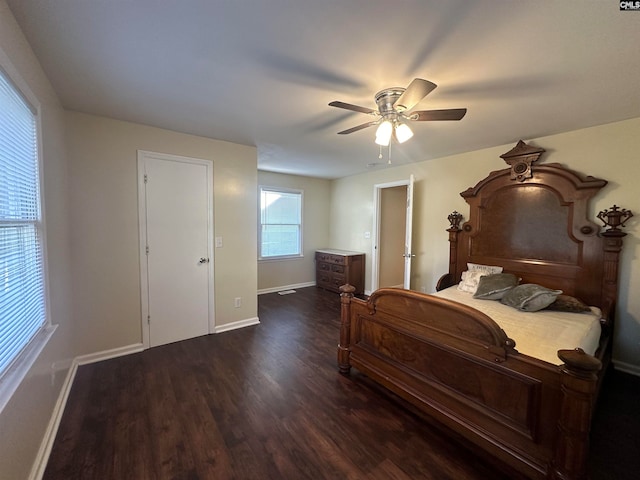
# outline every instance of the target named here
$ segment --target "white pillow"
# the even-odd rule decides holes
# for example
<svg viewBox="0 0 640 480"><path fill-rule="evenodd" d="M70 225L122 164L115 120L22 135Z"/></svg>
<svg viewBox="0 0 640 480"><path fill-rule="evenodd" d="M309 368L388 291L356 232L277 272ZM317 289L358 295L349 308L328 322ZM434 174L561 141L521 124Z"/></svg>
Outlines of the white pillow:
<svg viewBox="0 0 640 480"><path fill-rule="evenodd" d="M457 289L461 291L470 293L475 294L478 287L479 283L481 277L490 274L482 271L463 271L461 277L461 282L457 285Z"/></svg>
<svg viewBox="0 0 640 480"><path fill-rule="evenodd" d="M493 266L478 264L471 263L467 263L467 267L469 271L480 271L486 274L494 274L503 272L503 267L499 266Z"/></svg>

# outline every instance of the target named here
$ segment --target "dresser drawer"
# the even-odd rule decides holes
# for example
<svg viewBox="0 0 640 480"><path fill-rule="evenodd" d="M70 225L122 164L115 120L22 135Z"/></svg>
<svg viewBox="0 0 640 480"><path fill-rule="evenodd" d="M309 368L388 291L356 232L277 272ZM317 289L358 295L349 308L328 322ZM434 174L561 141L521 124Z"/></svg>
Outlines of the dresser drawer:
<svg viewBox="0 0 640 480"><path fill-rule="evenodd" d="M321 262L325 262L333 264L342 264L342 265L346 264L348 257L320 252L316 252L316 261Z"/></svg>
<svg viewBox="0 0 640 480"><path fill-rule="evenodd" d="M332 271L332 267L336 267L335 266L329 263L323 262L317 262L317 270L324 272L330 272Z"/></svg>
<svg viewBox="0 0 640 480"><path fill-rule="evenodd" d="M330 266L331 272L339 274L344 274L346 269L346 268L344 265L328 264Z"/></svg>
<svg viewBox="0 0 640 480"><path fill-rule="evenodd" d="M331 277L331 283L334 288L339 289L339 287L348 283L346 277L343 275L339 275L333 274Z"/></svg>
<svg viewBox="0 0 640 480"><path fill-rule="evenodd" d="M332 277L330 273L326 272L318 272L316 277L316 281L317 285L325 288L329 288L333 287Z"/></svg>

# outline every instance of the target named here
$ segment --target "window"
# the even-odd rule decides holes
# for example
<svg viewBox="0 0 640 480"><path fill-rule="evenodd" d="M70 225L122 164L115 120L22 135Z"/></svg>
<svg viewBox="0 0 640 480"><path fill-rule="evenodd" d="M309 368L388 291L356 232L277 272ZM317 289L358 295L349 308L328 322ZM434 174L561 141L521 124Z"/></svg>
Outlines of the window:
<svg viewBox="0 0 640 480"><path fill-rule="evenodd" d="M30 106L4 73L0 69L0 379L4 377L16 360L47 323L44 281L43 236L41 217L37 130L36 117Z"/></svg>
<svg viewBox="0 0 640 480"><path fill-rule="evenodd" d="M302 203L303 191L264 187L260 187L260 203L259 254L259 259L270 259L297 256L302 256Z"/></svg>

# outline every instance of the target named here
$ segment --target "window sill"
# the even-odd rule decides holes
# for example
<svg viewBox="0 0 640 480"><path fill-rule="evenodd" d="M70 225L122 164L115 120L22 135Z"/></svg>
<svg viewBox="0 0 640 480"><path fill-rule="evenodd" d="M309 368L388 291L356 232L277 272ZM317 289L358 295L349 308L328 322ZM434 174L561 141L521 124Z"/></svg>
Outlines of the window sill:
<svg viewBox="0 0 640 480"><path fill-rule="evenodd" d="M57 328L57 325L48 325L40 330L5 374L0 381L0 415L26 376L40 354Z"/></svg>
<svg viewBox="0 0 640 480"><path fill-rule="evenodd" d="M259 258L258 261L259 263L263 263L283 261L292 260L303 259L305 255L292 255L290 256L269 257L263 258Z"/></svg>

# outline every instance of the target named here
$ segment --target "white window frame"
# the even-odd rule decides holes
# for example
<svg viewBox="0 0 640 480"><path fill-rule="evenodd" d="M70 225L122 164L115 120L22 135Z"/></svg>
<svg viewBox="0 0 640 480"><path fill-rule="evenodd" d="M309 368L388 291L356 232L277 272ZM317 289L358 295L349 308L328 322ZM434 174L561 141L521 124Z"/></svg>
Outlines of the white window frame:
<svg viewBox="0 0 640 480"><path fill-rule="evenodd" d="M268 261L274 261L299 258L304 257L303 232L303 227L304 221L303 217L304 207L304 191L300 189L296 189L281 187L276 187L260 185L258 193L258 206L259 210L258 215L258 260L263 262ZM273 256L262 256L262 229L263 225L262 220L262 191L265 191L288 194L296 194L300 195L300 212L299 235L299 251L297 254L293 254Z"/></svg>
<svg viewBox="0 0 640 480"><path fill-rule="evenodd" d="M41 243L44 307L45 318L43 323L30 340L14 358L7 370L0 375L0 413L1 413L32 367L58 326L51 323L49 292L46 232L44 214L45 207L43 181L41 106L36 97L14 67L2 49L0 49L0 71L26 103L34 115L36 127L39 203L39 220L34 223L38 231L38 237Z"/></svg>

